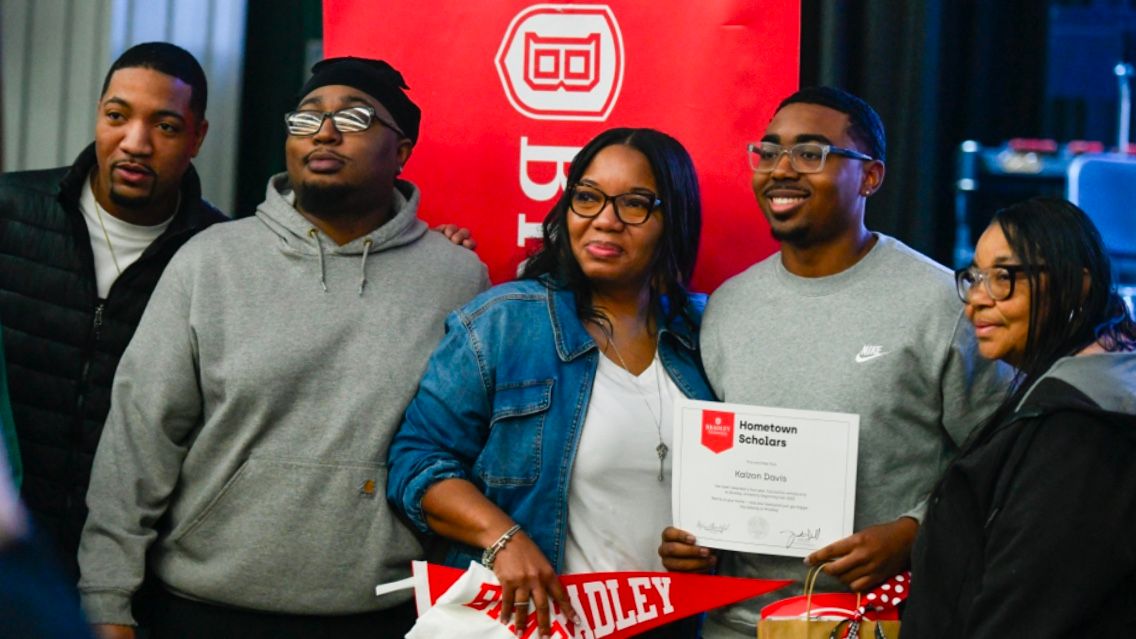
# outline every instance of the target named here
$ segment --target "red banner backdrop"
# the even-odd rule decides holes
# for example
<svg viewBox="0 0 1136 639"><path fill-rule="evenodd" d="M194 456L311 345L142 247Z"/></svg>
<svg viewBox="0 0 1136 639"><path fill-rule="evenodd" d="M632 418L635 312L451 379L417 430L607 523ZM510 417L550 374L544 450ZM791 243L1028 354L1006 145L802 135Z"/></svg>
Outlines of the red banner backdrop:
<svg viewBox="0 0 1136 639"><path fill-rule="evenodd" d="M575 152L599 131L616 126L653 127L673 135L687 147L695 161L703 191L704 227L693 287L706 292L777 248L753 198L744 145L759 137L778 101L797 88L800 4L790 0L657 0L609 0L604 4L450 0L410 1L324 0L325 56L353 55L386 59L404 73L413 100L423 108L422 134L404 176L422 188L422 215L428 222L455 222L471 228L495 282L511 279L520 260L534 247L540 224L564 186L567 166Z"/></svg>

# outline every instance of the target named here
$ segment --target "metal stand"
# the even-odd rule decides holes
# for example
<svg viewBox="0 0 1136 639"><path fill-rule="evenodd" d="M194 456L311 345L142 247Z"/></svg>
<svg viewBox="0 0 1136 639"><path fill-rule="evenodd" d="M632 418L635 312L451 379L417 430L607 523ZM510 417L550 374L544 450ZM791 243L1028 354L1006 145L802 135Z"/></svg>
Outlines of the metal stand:
<svg viewBox="0 0 1136 639"><path fill-rule="evenodd" d="M1126 62L1120 62L1114 68L1114 73L1118 79L1119 95L1117 153L1128 154L1131 140L1130 133L1131 109L1131 85L1130 80L1134 72L1133 65Z"/></svg>

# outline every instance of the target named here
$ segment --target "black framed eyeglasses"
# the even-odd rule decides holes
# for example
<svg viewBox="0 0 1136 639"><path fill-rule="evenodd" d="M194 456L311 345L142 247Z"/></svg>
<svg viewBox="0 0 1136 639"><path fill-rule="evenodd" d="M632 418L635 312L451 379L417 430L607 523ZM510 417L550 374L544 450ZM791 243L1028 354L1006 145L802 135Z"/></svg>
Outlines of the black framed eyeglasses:
<svg viewBox="0 0 1136 639"><path fill-rule="evenodd" d="M957 270L955 274L957 294L964 303L969 303L969 298L974 287L981 283L988 297L995 301L1003 301L1013 296L1017 279L1024 274L1030 274L1044 269L1040 266L1006 264L983 269L972 266Z"/></svg>
<svg viewBox="0 0 1136 639"><path fill-rule="evenodd" d="M817 173L823 171L828 154L837 155L858 160L871 161L875 158L855 150L828 144L814 143L801 143L786 147L772 142L760 142L747 145L747 154L750 168L757 173L770 173L775 169L782 155L788 155L793 169L799 173Z"/></svg>
<svg viewBox="0 0 1136 639"><path fill-rule="evenodd" d="M644 224L653 212L662 205L662 200L652 193L629 192L611 196L597 188L582 184L576 184L569 189L569 207L578 216L589 219L597 217L608 203L612 204L615 215L624 224L634 226Z"/></svg>
<svg viewBox="0 0 1136 639"><path fill-rule="evenodd" d="M313 110L302 110L290 112L285 115L285 122L287 130L290 135L302 137L316 134L322 126L325 119L330 118L337 131L343 134L361 132L367 130L376 122L406 138L406 136L396 125L379 117L371 106L355 106L336 111L328 112Z"/></svg>

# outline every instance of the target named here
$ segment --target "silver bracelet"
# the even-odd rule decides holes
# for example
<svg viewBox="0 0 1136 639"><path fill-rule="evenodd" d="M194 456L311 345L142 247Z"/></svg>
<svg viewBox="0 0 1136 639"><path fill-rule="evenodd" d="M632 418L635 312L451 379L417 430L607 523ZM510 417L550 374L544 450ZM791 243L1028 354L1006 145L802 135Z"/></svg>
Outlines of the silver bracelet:
<svg viewBox="0 0 1136 639"><path fill-rule="evenodd" d="M481 562L486 568L492 570L496 556L506 545L513 536L522 529L519 525L514 525L504 533L491 545L485 549L482 555Z"/></svg>

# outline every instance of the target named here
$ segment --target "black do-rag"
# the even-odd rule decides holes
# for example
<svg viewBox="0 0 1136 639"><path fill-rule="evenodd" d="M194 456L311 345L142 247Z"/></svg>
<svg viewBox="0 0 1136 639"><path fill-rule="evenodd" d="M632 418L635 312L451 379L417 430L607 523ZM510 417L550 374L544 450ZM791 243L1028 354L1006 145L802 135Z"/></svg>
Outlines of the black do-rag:
<svg viewBox="0 0 1136 639"><path fill-rule="evenodd" d="M311 68L312 75L300 90L299 100L318 88L330 85L343 85L355 88L373 97L389 111L395 122L411 142L417 142L422 110L407 97L404 91L408 88L400 72L384 61L352 57L338 57L322 60Z"/></svg>

